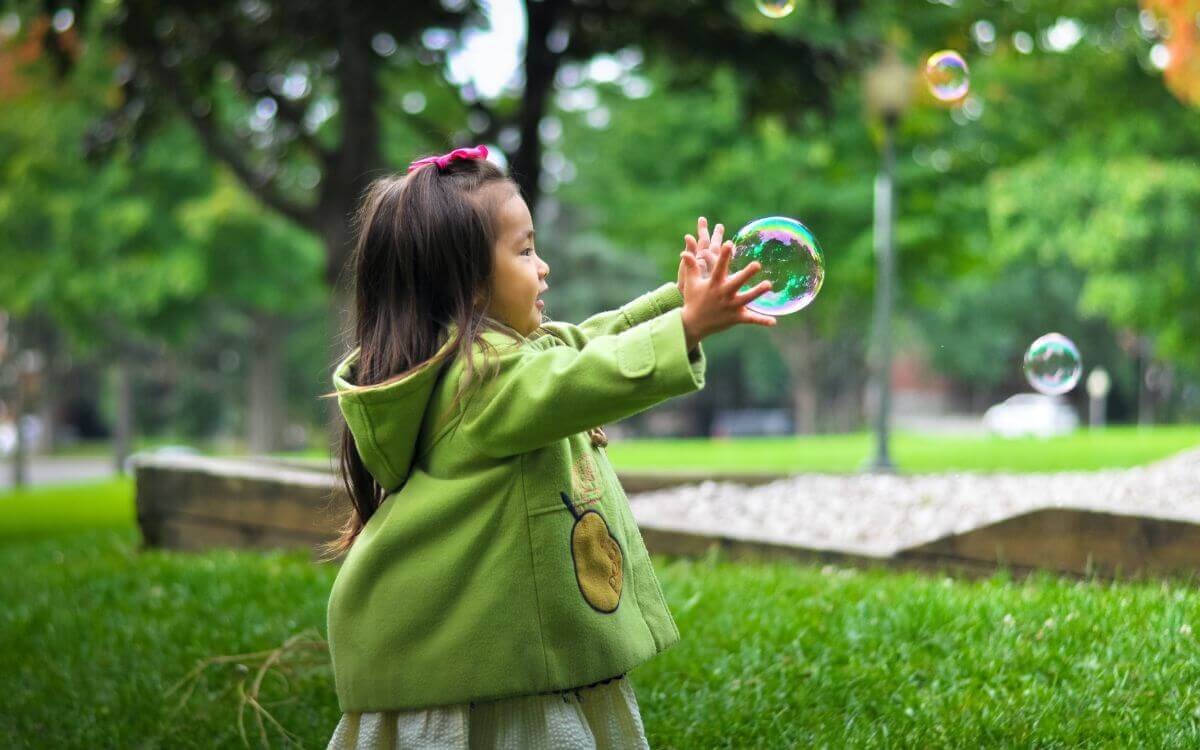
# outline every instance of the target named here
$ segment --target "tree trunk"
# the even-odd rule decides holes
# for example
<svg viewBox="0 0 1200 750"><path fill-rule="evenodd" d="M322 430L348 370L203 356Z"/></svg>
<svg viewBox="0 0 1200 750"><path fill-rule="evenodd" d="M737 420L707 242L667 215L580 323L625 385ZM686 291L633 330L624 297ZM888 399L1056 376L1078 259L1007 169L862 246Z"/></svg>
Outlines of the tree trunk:
<svg viewBox="0 0 1200 750"><path fill-rule="evenodd" d="M861 388L857 378L847 377L833 396L833 412L831 423L834 431L841 432L848 432L852 431L861 424Z"/></svg>
<svg viewBox="0 0 1200 750"><path fill-rule="evenodd" d="M250 370L248 400L248 442L251 453L264 454L278 450L281 442L285 385L281 370L281 355L283 347L282 327L278 318L268 313L256 313L253 317L253 330L251 334Z"/></svg>
<svg viewBox="0 0 1200 750"><path fill-rule="evenodd" d="M21 488L28 482L28 455L29 451L28 442L23 425L23 419L25 407L25 399L19 382L14 396L13 413L16 439L12 459L12 483L14 488Z"/></svg>
<svg viewBox="0 0 1200 750"><path fill-rule="evenodd" d="M546 0L542 3L526 3L527 19L526 50L524 63L525 87L519 119L520 146L510 165L510 173L519 186L532 214L540 196L539 178L541 173L541 141L539 126L544 114L562 54L553 52L547 47L547 37L561 16L566 4L560 0Z"/></svg>
<svg viewBox="0 0 1200 750"><path fill-rule="evenodd" d="M329 347L328 365L323 368L322 380L325 385L322 393L332 389L332 375L335 367L348 352L354 337L355 314L353 308L354 294L348 275L331 288L329 309L327 317L329 329ZM327 400L327 437L331 456L336 456L339 449L339 440L343 419L336 399L331 398Z"/></svg>
<svg viewBox="0 0 1200 750"><path fill-rule="evenodd" d="M802 321L803 330L798 332L798 325L777 326L768 330L788 367L791 383L790 391L795 432L799 434L812 434L816 432L819 399L818 380L818 363L820 359L820 342L812 333L810 324Z"/></svg>
<svg viewBox="0 0 1200 750"><path fill-rule="evenodd" d="M815 434L817 430L817 415L818 393L811 380L803 377L793 381L791 391L793 415L796 434Z"/></svg>
<svg viewBox="0 0 1200 750"><path fill-rule="evenodd" d="M38 450L47 453L53 452L57 442L58 422L61 401L58 387L55 385L60 382L56 377L59 373L52 367L48 369L45 382L50 386L44 390L38 410L42 428L39 443Z"/></svg>
<svg viewBox="0 0 1200 750"><path fill-rule="evenodd" d="M1137 370L1137 401L1138 425L1143 426L1153 424L1153 414L1152 396L1147 381L1147 375L1150 365L1150 356L1148 352L1148 347L1139 340L1138 345Z"/></svg>
<svg viewBox="0 0 1200 750"><path fill-rule="evenodd" d="M44 331L40 337L42 350L44 357L44 366L40 380L43 385L39 388L38 399L36 409L40 419L41 428L38 443L34 448L38 452L49 453L53 451L57 440L59 411L62 400L62 389L57 385L62 382L61 349L60 336L56 327L51 321L46 320Z"/></svg>
<svg viewBox="0 0 1200 750"><path fill-rule="evenodd" d="M128 360L123 357L114 364L115 378L115 416L113 448L114 452L115 468L118 474L125 474L125 461L131 451L133 423L132 377Z"/></svg>

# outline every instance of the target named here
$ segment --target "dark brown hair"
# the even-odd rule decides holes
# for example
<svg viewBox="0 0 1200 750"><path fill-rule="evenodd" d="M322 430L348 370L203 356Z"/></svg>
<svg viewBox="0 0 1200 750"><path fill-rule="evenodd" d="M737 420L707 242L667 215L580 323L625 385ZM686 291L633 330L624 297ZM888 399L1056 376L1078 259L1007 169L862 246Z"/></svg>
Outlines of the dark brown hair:
<svg viewBox="0 0 1200 750"><path fill-rule="evenodd" d="M487 315L499 207L519 189L497 166L483 159L457 159L442 168L430 164L405 175L394 175L375 180L366 190L353 224L357 240L349 265L353 272L355 322L347 354L358 347L360 355L347 380L359 388L382 385L405 377L431 361L446 344L450 323L457 325L456 337L441 358L464 357L464 375L450 408L452 412L476 376L471 349L478 344L486 354L490 348L480 335L485 329L512 330ZM362 462L347 424L341 422L339 470L353 509L336 540L320 545L328 560L347 552L362 529L387 495Z"/></svg>

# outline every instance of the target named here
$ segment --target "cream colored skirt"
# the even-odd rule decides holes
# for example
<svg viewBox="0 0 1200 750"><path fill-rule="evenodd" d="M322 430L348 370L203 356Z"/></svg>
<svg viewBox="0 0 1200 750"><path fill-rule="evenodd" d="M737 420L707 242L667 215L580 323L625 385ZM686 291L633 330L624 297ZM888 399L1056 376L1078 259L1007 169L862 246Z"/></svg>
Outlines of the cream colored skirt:
<svg viewBox="0 0 1200 750"><path fill-rule="evenodd" d="M649 749L635 696L627 675L608 682L570 692L527 696L422 709L344 714L329 743L328 750L401 750L435 748L439 750L602 750Z"/></svg>

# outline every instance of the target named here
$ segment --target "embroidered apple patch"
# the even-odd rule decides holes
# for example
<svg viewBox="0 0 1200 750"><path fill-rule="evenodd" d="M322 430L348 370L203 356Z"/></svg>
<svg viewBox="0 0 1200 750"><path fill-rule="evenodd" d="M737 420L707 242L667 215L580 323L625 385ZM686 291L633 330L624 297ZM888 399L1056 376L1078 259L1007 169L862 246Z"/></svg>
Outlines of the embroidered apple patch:
<svg viewBox="0 0 1200 750"><path fill-rule="evenodd" d="M593 509L578 513L568 494L560 492L560 496L575 520L572 528L570 541L574 568L578 584L585 601L596 610L606 613L615 611L619 603L623 580L622 563L622 553L618 542L613 538L603 517Z"/></svg>

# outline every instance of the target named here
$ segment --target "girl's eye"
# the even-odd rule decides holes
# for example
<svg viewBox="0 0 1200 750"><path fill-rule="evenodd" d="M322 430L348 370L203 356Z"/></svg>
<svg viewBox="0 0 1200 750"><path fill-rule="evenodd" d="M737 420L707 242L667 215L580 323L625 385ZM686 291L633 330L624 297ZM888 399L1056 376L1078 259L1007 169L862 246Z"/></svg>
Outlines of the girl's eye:
<svg viewBox="0 0 1200 750"><path fill-rule="evenodd" d="M533 248L527 248L521 252L524 254L528 252L532 252L533 250Z"/></svg>

